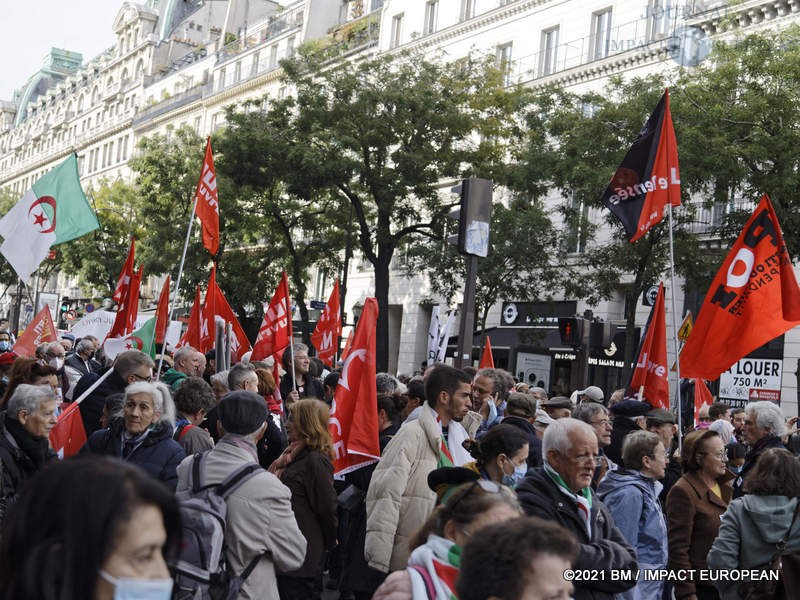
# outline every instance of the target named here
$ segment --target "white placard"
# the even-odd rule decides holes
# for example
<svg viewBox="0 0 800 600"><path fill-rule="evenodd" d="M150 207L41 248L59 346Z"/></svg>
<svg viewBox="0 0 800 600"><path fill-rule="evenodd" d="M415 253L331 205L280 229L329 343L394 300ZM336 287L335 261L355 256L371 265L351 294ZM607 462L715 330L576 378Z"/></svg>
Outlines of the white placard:
<svg viewBox="0 0 800 600"><path fill-rule="evenodd" d="M77 337L83 337L87 335L92 335L103 341L113 325L116 316L116 312L101 310L97 310L87 314L72 327L70 332ZM170 345L174 347L180 338L182 323L179 321L171 321L166 333L166 342ZM135 325L137 329L143 325L147 320L153 317L153 313L148 315L138 315Z"/></svg>
<svg viewBox="0 0 800 600"><path fill-rule="evenodd" d="M782 359L768 359L742 358L729 369L720 375L720 385L719 398L737 400L745 402L759 400L780 401L782 366Z"/></svg>

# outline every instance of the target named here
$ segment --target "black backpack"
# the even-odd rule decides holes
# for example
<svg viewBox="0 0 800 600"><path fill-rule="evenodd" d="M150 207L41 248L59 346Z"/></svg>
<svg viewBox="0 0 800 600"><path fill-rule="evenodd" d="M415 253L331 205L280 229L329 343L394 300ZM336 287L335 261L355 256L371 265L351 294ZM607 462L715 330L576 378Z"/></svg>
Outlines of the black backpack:
<svg viewBox="0 0 800 600"><path fill-rule="evenodd" d="M180 556L176 564L172 565L176 573L174 598L178 600L236 600L242 586L262 556L255 556L240 575L235 575L226 561L225 533L227 510L226 499L235 489L263 470L257 463L246 464L230 474L222 483L203 485L202 476L206 453L194 454L189 489L177 493L182 523L182 544Z"/></svg>

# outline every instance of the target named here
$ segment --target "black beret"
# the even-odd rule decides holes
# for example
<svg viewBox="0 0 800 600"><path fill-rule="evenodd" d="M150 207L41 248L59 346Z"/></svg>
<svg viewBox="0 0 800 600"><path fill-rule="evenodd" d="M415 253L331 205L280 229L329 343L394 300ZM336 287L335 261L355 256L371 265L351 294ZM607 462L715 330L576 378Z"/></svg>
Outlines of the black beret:
<svg viewBox="0 0 800 600"><path fill-rule="evenodd" d="M468 468L460 467L443 467L434 470L429 473L427 477L427 481L429 488L437 494L437 503L443 503L452 491L463 484L475 481L481 477L478 472Z"/></svg>
<svg viewBox="0 0 800 600"><path fill-rule="evenodd" d="M263 398L254 392L239 390L227 394L219 401L218 412L221 423L226 433L245 435L255 432L268 418L267 404Z"/></svg>
<svg viewBox="0 0 800 600"><path fill-rule="evenodd" d="M654 409L649 403L636 400L624 400L612 405L610 411L615 415L630 417L638 417L645 416Z"/></svg>

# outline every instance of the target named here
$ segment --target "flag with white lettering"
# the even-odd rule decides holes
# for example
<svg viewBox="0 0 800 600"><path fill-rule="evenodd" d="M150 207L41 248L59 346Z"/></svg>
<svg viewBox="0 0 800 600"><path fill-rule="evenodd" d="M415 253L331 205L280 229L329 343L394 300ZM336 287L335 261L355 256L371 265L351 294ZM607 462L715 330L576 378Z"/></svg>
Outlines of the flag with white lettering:
<svg viewBox="0 0 800 600"><path fill-rule="evenodd" d="M130 284L134 274L135 266L135 238L132 238L127 257L117 281L113 297L114 303L120 304L126 296Z"/></svg>
<svg viewBox="0 0 800 600"><path fill-rule="evenodd" d="M292 338L292 325L287 272L284 271L263 318L259 329L259 333L254 346L251 360L262 360L271 356L275 357L276 362L280 360L283 352L288 346Z"/></svg>
<svg viewBox="0 0 800 600"><path fill-rule="evenodd" d="M639 351L638 357L629 386L633 393L643 392L640 400L645 401L655 408L670 409L667 361L667 343L664 292L664 286L660 283L656 301L651 311Z"/></svg>
<svg viewBox="0 0 800 600"><path fill-rule="evenodd" d="M377 404L377 389L375 385L376 369L376 327L378 315L378 307L376 298L367 298L357 325L350 350L343 364L330 413L329 426L335 455L334 462L334 474L343 474L378 461L380 456Z"/></svg>
<svg viewBox="0 0 800 600"><path fill-rule="evenodd" d="M800 323L800 290L780 226L769 198L765 194L722 264L706 296L693 328L680 354L681 375L690 378L715 379L741 358Z"/></svg>
<svg viewBox="0 0 800 600"><path fill-rule="evenodd" d="M215 169L210 137L208 137L200 178L195 192L196 212L202 224L202 234L203 244L208 250L212 256L216 255L219 248L220 231L219 226L219 203Z"/></svg>
<svg viewBox="0 0 800 600"><path fill-rule="evenodd" d="M332 366L341 333L341 319L339 289L339 282L337 278L325 308L321 314L311 338L313 344L317 351L318 357L326 364Z"/></svg>
<svg viewBox="0 0 800 600"><path fill-rule="evenodd" d="M653 226L663 219L665 206L680 206L680 179L677 146L670 110L668 89L664 91L661 99L611 179L600 201L622 222L630 242L634 242L641 237Z"/></svg>
<svg viewBox="0 0 800 600"><path fill-rule="evenodd" d="M243 329L216 281L216 265L214 265L210 276L204 304L200 314L201 328L201 342L199 351L206 352L214 347L216 334L215 322L217 317L232 325L231 348L231 354L237 361L241 360L242 355L250 350L250 344Z"/></svg>
<svg viewBox="0 0 800 600"><path fill-rule="evenodd" d="M43 309L37 314L15 343L13 349L16 354L23 357L27 356L34 357L36 347L43 343L56 341L57 337L57 333L51 315L49 306L45 305Z"/></svg>
<svg viewBox="0 0 800 600"><path fill-rule="evenodd" d="M118 306L116 317L111 329L107 335L107 338L119 338L131 333L134 329L138 313L141 282L143 277L143 265L141 265L136 273L134 273L129 284L123 301Z"/></svg>

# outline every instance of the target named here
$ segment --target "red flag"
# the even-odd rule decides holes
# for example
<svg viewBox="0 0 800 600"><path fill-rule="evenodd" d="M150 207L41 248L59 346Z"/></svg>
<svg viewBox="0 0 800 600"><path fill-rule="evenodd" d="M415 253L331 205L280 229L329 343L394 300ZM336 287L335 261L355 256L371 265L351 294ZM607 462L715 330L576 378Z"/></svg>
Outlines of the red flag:
<svg viewBox="0 0 800 600"><path fill-rule="evenodd" d="M51 446L58 454L60 458L67 458L77 454L87 439L78 403L73 402L67 406L65 410L59 415L57 422L50 431L49 438Z"/></svg>
<svg viewBox="0 0 800 600"><path fill-rule="evenodd" d="M492 349L489 336L487 335L486 337L483 351L479 365L479 369L488 368L494 368L494 363Z"/></svg>
<svg viewBox="0 0 800 600"><path fill-rule="evenodd" d="M341 319L339 289L339 282L337 278L327 304L318 321L315 330L311 337L312 342L317 351L318 356L324 363L332 366L341 333Z"/></svg>
<svg viewBox="0 0 800 600"><path fill-rule="evenodd" d="M169 321L169 303L170 281L170 277L168 274L160 294L156 310L155 341L156 344L163 344L164 342Z"/></svg>
<svg viewBox="0 0 800 600"><path fill-rule="evenodd" d="M233 336L231 348L231 354L238 362L244 353L250 350L250 344L244 331L216 282L216 265L213 265L210 276L205 301L200 313L200 338L199 351L206 352L215 346L215 317L220 317L225 321L232 324L232 330Z"/></svg>
<svg viewBox="0 0 800 600"><path fill-rule="evenodd" d="M285 348L287 348L292 338L292 327L288 281L287 273L284 271L263 318L250 360L262 360L270 356L275 356L275 361L279 361Z"/></svg>
<svg viewBox="0 0 800 600"><path fill-rule="evenodd" d="M354 328L351 328L341 353L340 357L340 361L345 361L349 353L352 346L354 334Z"/></svg>
<svg viewBox="0 0 800 600"><path fill-rule="evenodd" d="M123 337L133 332L135 328L135 324L138 314L138 310L141 282L143 275L143 264L132 277L125 297L119 306L116 314L114 323L106 337L106 339Z"/></svg>
<svg viewBox="0 0 800 600"><path fill-rule="evenodd" d="M117 282L113 296L113 301L119 305L127 295L129 286L134 274L135 239L136 238L132 238L128 254Z"/></svg>
<svg viewBox="0 0 800 600"><path fill-rule="evenodd" d="M664 210L667 205L680 206L680 179L677 144L670 112L668 89L664 94L613 176L601 200L622 223L631 243L640 238L653 226L663 219Z"/></svg>
<svg viewBox="0 0 800 600"><path fill-rule="evenodd" d="M202 224L202 234L203 244L213 257L218 252L220 232L219 227L219 217L218 194L213 156L210 137L208 137L200 178L195 192L196 212Z"/></svg>
<svg viewBox="0 0 800 600"><path fill-rule="evenodd" d="M649 318L641 345L636 365L629 386L636 393L643 387L643 398L639 399L646 401L655 408L670 409L668 379L665 304L663 284L660 284L658 294Z"/></svg>
<svg viewBox="0 0 800 600"><path fill-rule="evenodd" d="M765 194L725 259L709 290L692 331L680 355L681 376L713 380L741 358L800 323L800 291L776 215L767 195Z"/></svg>
<svg viewBox="0 0 800 600"><path fill-rule="evenodd" d="M367 298L357 326L350 352L344 363L336 390L330 416L329 426L335 454L334 463L334 474L345 473L375 462L380 458L380 449L378 436L377 401L377 392L375 384L376 368L376 328L378 313L378 307L376 298Z"/></svg>
<svg viewBox="0 0 800 600"><path fill-rule="evenodd" d="M57 341L57 333L51 316L49 307L45 306L34 318L13 346L13 351L20 356L28 356L33 357L37 346L43 343Z"/></svg>
<svg viewBox="0 0 800 600"><path fill-rule="evenodd" d="M699 379L694 379L695 386L694 399L694 424L696 428L699 424L699 412L704 405L710 407L714 400L708 387L703 379L697 378Z"/></svg>
<svg viewBox="0 0 800 600"><path fill-rule="evenodd" d="M202 307L200 287L197 285L195 298L191 308L186 331L178 343L178 347L186 346L190 346L198 350L201 346L200 339L200 315Z"/></svg>

